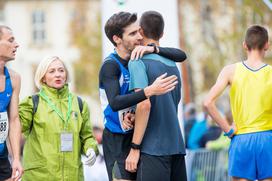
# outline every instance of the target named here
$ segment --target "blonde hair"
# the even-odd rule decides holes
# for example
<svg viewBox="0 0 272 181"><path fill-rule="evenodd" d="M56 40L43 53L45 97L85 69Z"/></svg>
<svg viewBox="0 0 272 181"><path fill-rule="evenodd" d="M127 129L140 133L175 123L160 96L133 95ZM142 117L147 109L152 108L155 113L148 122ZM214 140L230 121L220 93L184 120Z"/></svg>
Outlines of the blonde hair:
<svg viewBox="0 0 272 181"><path fill-rule="evenodd" d="M48 69L48 68L52 62L57 60L61 61L64 66L66 73L66 83L70 81L69 73L65 64L58 56L51 56L44 58L39 64L36 70L34 80L35 84L38 89L41 89L42 84L44 84L42 79L43 79Z"/></svg>

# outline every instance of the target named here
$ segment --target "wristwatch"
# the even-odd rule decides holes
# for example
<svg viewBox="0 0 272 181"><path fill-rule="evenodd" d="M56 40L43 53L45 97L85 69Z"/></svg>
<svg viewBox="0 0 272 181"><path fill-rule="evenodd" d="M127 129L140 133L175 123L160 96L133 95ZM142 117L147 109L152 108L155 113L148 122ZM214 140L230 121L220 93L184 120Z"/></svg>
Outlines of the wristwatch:
<svg viewBox="0 0 272 181"><path fill-rule="evenodd" d="M147 44L147 46L151 46L154 47L154 51L151 53L157 53L157 45L156 47L155 43L149 43L151 44Z"/></svg>
<svg viewBox="0 0 272 181"><path fill-rule="evenodd" d="M136 144L132 142L131 145L132 150L133 149L140 150L141 149L141 145L140 144Z"/></svg>

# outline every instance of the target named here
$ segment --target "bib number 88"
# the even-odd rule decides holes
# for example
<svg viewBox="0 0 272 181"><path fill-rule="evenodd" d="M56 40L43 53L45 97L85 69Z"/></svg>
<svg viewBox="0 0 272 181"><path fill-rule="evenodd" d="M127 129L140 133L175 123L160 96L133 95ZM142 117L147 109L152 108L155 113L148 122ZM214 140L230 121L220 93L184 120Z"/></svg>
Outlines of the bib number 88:
<svg viewBox="0 0 272 181"><path fill-rule="evenodd" d="M7 122L1 122L0 125L0 131L6 131L7 127Z"/></svg>

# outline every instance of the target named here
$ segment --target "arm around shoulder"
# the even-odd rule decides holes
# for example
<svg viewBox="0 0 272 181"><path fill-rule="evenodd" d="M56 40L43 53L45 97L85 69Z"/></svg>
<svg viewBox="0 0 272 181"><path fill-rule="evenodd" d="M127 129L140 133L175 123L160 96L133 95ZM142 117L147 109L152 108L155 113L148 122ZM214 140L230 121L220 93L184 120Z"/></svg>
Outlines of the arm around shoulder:
<svg viewBox="0 0 272 181"><path fill-rule="evenodd" d="M186 60L187 58L186 53L180 49L175 48L163 47L159 47L158 50L159 48L158 54L165 57L170 59L174 61L175 62L182 62Z"/></svg>

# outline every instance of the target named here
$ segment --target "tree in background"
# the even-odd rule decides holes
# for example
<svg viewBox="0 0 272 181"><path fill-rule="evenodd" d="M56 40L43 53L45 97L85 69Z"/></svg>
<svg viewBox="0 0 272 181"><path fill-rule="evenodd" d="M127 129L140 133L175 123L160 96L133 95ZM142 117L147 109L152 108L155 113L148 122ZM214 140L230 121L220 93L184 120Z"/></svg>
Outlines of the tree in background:
<svg viewBox="0 0 272 181"><path fill-rule="evenodd" d="M245 58L245 54L242 45L244 34L248 27L253 24L261 24L267 26L271 32L272 22L272 12L263 1L239 0L223 0L219 1L215 0L206 1L206 0L191 1L179 0L180 14L181 18L182 36L184 36L184 46L187 53L191 71L189 76L193 79L192 83L193 91L192 95L196 96L191 99L195 100L197 104L201 104L205 91L209 90L216 80L216 78L224 65L240 61ZM271 52L266 58L269 63L272 63L272 57Z"/></svg>
<svg viewBox="0 0 272 181"><path fill-rule="evenodd" d="M75 6L75 10L73 16L71 24L71 36L72 44L79 49L80 57L74 64L75 85L76 85L75 89L77 93L90 95L97 98L98 92L98 78L99 68L101 64L102 56L102 49L101 42L102 44L101 31L101 22L100 1L74 1Z"/></svg>

